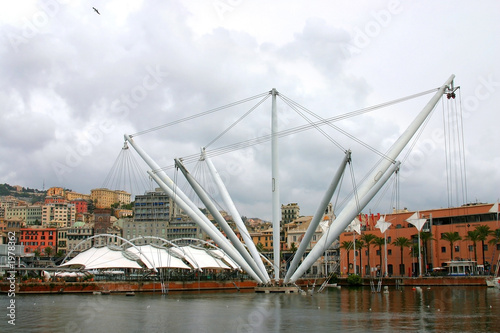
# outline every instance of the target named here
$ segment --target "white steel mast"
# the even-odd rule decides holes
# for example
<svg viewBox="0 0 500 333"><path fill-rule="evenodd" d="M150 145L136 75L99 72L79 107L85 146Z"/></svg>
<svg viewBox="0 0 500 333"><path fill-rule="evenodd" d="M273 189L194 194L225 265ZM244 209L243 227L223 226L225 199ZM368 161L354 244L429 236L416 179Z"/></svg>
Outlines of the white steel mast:
<svg viewBox="0 0 500 333"><path fill-rule="evenodd" d="M299 262L306 250L324 214L325 210L329 203L339 183L343 173L347 164L350 160L351 156L351 151L349 150L345 152L345 156L334 177L322 200L319 205L315 214L299 246L290 265L287 273L284 280L284 283L287 283L291 275L297 266Z"/></svg>
<svg viewBox="0 0 500 333"><path fill-rule="evenodd" d="M242 237L245 243L258 267L264 276L264 282L267 283L271 281L259 253L245 225L242 220L240 215L223 182L217 170L211 160L211 159L206 156L205 148L202 151L202 157L206 162L210 173L220 193L222 198L239 230Z"/></svg>
<svg viewBox="0 0 500 333"><path fill-rule="evenodd" d="M193 189L217 222L238 252L244 259L255 273L264 281L267 282L266 278L257 265L257 264L252 258L249 252L245 248L232 229L222 216L213 202L205 191L188 171L179 159L175 159L175 164L182 172Z"/></svg>
<svg viewBox="0 0 500 333"><path fill-rule="evenodd" d="M354 195L332 225L328 229L322 238L321 238L302 263L293 274L290 280L293 283L305 273L342 232L352 220L372 198L377 193L370 193L372 188L377 186L393 162L408 143L434 108L448 87L452 83L455 76L451 75L445 83L440 87L436 93L394 144L389 150L385 158L382 159L367 178L360 186L358 190L358 196L361 198L359 204ZM369 198L369 194L374 194Z"/></svg>
<svg viewBox="0 0 500 333"><path fill-rule="evenodd" d="M274 87L271 91L272 97L272 124L271 128L272 140L272 214L273 236L274 277L277 284L280 278L280 269L281 265L280 252L280 248L281 244L280 239L281 230L280 225L281 218L280 217L281 213L280 204L279 181L278 149L278 118L276 104L276 97L278 93Z"/></svg>

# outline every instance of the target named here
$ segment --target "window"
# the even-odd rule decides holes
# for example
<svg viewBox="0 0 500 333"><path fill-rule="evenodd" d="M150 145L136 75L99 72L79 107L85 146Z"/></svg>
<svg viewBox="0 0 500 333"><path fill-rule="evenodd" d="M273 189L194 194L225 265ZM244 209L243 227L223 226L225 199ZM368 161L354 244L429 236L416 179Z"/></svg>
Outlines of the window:
<svg viewBox="0 0 500 333"><path fill-rule="evenodd" d="M470 245L468 246L469 252L473 252L473 247L474 249L473 245Z"/></svg>
<svg viewBox="0 0 500 333"><path fill-rule="evenodd" d="M454 247L454 251L457 252L461 251L460 250L460 248L458 245Z"/></svg>
<svg viewBox="0 0 500 333"><path fill-rule="evenodd" d="M441 253L446 253L446 247L441 247Z"/></svg>
<svg viewBox="0 0 500 333"><path fill-rule="evenodd" d="M392 249L388 249L388 255L392 255Z"/></svg>

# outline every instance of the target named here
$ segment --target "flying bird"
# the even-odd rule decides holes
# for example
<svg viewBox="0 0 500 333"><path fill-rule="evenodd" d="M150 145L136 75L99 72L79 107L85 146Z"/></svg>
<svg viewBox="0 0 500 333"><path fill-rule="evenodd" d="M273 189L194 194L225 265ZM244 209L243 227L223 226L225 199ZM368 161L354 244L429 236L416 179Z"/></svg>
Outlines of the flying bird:
<svg viewBox="0 0 500 333"><path fill-rule="evenodd" d="M100 15L99 11L94 7L92 7L95 12Z"/></svg>

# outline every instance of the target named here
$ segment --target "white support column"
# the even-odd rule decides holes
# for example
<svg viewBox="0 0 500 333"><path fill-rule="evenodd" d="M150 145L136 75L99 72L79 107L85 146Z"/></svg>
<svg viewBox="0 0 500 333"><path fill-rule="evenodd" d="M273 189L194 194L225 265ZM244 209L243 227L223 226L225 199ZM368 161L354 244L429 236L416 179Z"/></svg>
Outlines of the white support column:
<svg viewBox="0 0 500 333"><path fill-rule="evenodd" d="M179 206L183 211L187 214L202 228L204 232L208 234L225 252L259 283L263 283L261 279L246 262L227 240L214 231L201 219L197 215L186 202L179 198L157 175L150 171L148 173L155 181Z"/></svg>
<svg viewBox="0 0 500 333"><path fill-rule="evenodd" d="M175 159L175 164L181 171L193 189L210 212L231 242L232 244L250 267L254 273L258 275L262 281L265 281L265 277L260 270L255 262L236 235L232 229L221 215L217 208L203 188L200 185L188 171L179 159Z"/></svg>
<svg viewBox="0 0 500 333"><path fill-rule="evenodd" d="M278 118L276 104L277 91L274 87L271 91L272 97L272 124L271 128L272 136L272 214L273 236L274 276L275 282L279 282L280 276L281 259L280 256L280 234L281 230L280 226L281 216L280 198L279 185L279 174L278 151Z"/></svg>
<svg viewBox="0 0 500 333"><path fill-rule="evenodd" d="M432 111L448 87L452 83L455 76L451 75L426 105L400 137L389 150L386 154L387 158L380 161L373 171L361 185L358 190L358 194L362 201L368 200L362 205L357 203L353 196L349 202L337 218L334 224L329 228L327 233L328 237L322 237L308 256L294 274L291 279L293 283L308 270L321 255L325 247L328 247L340 234L352 220L371 199L367 194L372 191L372 188L377 187L381 179L392 164L391 160L395 160L417 131Z"/></svg>
<svg viewBox="0 0 500 333"><path fill-rule="evenodd" d="M258 267L264 276L264 282L267 283L271 280L270 279L259 253L257 250L255 245L245 225L242 220L240 215L223 182L219 174L211 160L206 156L204 148L202 154L202 155L207 164L210 173L220 193L222 198L238 228L245 243Z"/></svg>
<svg viewBox="0 0 500 333"><path fill-rule="evenodd" d="M155 173L156 176L173 192L173 196L180 198L183 202L187 204L196 215L210 228L222 238L225 243L230 244L229 242L198 208L187 196L170 178L146 152L129 136L126 133L124 136L125 140L129 142L136 151L141 157Z"/></svg>
<svg viewBox="0 0 500 333"><path fill-rule="evenodd" d="M344 209L337 217L334 223L330 226L325 234L320 239L302 263L294 273L290 279L290 282L293 283L303 275L314 263L322 254L325 249L329 247L338 236L344 231L347 226L371 200L394 172L399 168L400 162L395 162L389 170L378 179L379 181L371 188L367 192L359 201L358 205L353 197L349 203L351 206Z"/></svg>
<svg viewBox="0 0 500 333"><path fill-rule="evenodd" d="M294 272L298 264L306 250L310 241L315 233L317 228L332 197L334 192L339 184L341 178L347 164L350 160L351 155L351 151L346 151L345 156L342 162L334 176L331 183L318 207L312 220L297 250L285 276L284 283L287 283Z"/></svg>

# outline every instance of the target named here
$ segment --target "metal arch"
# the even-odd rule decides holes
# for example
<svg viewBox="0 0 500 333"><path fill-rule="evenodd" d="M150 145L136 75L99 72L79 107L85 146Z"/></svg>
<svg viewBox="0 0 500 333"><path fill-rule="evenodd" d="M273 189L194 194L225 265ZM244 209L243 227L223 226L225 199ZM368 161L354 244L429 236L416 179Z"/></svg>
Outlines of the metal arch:
<svg viewBox="0 0 500 333"><path fill-rule="evenodd" d="M76 245L76 247L67 254L61 263L62 265L73 252L73 251L85 242L98 237L116 237L125 242L126 243L130 244L130 245L138 250L140 254L142 254L141 250L137 248L137 246L121 236L109 234L101 234L97 235L91 236L83 240ZM151 263L147 257L143 255L151 266L152 266L154 271L157 272L155 265ZM118 246L121 247L121 246L122 245Z"/></svg>

